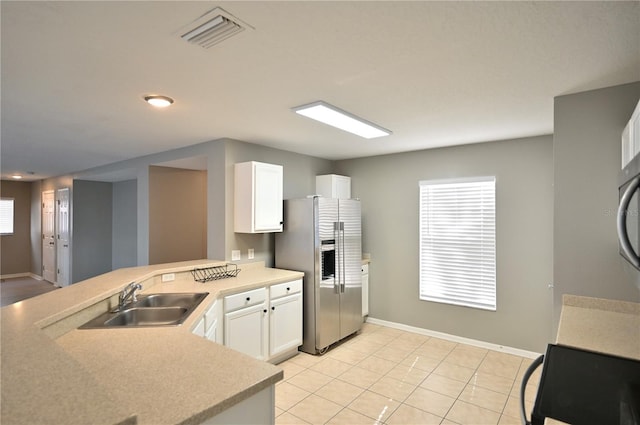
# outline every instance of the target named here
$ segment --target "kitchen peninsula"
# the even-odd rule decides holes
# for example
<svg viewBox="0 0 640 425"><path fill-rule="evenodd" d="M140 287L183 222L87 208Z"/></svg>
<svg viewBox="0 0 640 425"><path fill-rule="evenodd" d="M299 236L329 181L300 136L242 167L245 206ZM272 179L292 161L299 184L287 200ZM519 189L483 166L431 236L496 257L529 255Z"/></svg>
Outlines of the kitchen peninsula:
<svg viewBox="0 0 640 425"><path fill-rule="evenodd" d="M262 262L241 265L242 271L235 277L204 283L195 282L190 272L195 268L216 266L224 263L210 260L197 260L185 262L120 269L1 309L1 354L2 400L0 421L4 424L99 424L184 424L217 423L229 420L229 412L266 415L272 422L274 415L274 384L283 378L281 369L195 335L191 331L213 300L235 292L300 279L303 273L264 267ZM142 283L141 294L163 292L209 292L208 296L180 326L115 329L77 329L81 324L114 306L121 290L130 282ZM246 409L247 403L258 403L259 408ZM163 282L162 275L172 275L174 280Z"/></svg>

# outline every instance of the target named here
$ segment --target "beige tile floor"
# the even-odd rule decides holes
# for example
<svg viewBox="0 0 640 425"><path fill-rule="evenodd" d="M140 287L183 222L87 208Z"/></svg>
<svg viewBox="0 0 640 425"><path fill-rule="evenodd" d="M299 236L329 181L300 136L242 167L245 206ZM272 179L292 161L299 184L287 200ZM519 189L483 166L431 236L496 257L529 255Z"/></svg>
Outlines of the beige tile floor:
<svg viewBox="0 0 640 425"><path fill-rule="evenodd" d="M319 357L302 353L280 364L284 371L284 380L276 384L276 424L398 424L519 425L519 393L522 376L532 360L526 358L390 328L366 323L360 333ZM525 397L528 413L532 410L540 368L530 381Z"/></svg>

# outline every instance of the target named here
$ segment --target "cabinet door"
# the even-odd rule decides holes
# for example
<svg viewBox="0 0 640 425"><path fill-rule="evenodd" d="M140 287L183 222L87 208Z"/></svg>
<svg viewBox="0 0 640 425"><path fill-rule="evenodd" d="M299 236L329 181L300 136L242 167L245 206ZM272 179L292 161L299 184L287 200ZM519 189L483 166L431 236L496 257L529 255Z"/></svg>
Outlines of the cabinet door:
<svg viewBox="0 0 640 425"><path fill-rule="evenodd" d="M205 322L204 317L199 320L197 324L193 330L192 333L201 337L205 337Z"/></svg>
<svg viewBox="0 0 640 425"><path fill-rule="evenodd" d="M255 188L255 204L254 217L255 231L259 232L266 231L281 231L283 218L282 213L283 205L283 195L282 191L283 183L283 175L281 166L275 166L270 164L256 163L255 166L254 182Z"/></svg>
<svg viewBox="0 0 640 425"><path fill-rule="evenodd" d="M235 164L234 201L234 231L241 233L254 233L281 232L283 217L283 166L251 161Z"/></svg>
<svg viewBox="0 0 640 425"><path fill-rule="evenodd" d="M218 327L218 322L219 321L215 320L210 322L207 325L207 329L205 337L206 338L211 341L219 343L220 337L220 333Z"/></svg>
<svg viewBox="0 0 640 425"><path fill-rule="evenodd" d="M351 199L351 181L350 177L342 176L336 176L334 183L334 189L335 197L339 199Z"/></svg>
<svg viewBox="0 0 640 425"><path fill-rule="evenodd" d="M259 304L224 314L224 345L260 360L265 360L267 357L268 343L267 338L268 328L266 303Z"/></svg>
<svg viewBox="0 0 640 425"><path fill-rule="evenodd" d="M269 336L270 342L270 356L272 357L288 350L296 348L302 344L302 294L298 293L293 295L283 297L271 301Z"/></svg>
<svg viewBox="0 0 640 425"><path fill-rule="evenodd" d="M212 304L207 310L204 315L205 325L205 337L210 340L214 342L222 344L222 330L219 326L219 323L222 323L222 319L221 302L219 303L216 299Z"/></svg>

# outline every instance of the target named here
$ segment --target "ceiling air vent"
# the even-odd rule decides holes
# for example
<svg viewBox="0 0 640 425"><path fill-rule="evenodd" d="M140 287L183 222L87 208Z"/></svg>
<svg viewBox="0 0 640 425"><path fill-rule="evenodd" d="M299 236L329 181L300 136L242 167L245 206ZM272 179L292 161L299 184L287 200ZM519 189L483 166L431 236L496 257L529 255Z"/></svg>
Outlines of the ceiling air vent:
<svg viewBox="0 0 640 425"><path fill-rule="evenodd" d="M209 48L215 45L237 33L244 31L246 27L251 27L220 8L215 8L204 15L183 30L184 32L181 38L193 44L199 45L204 48Z"/></svg>

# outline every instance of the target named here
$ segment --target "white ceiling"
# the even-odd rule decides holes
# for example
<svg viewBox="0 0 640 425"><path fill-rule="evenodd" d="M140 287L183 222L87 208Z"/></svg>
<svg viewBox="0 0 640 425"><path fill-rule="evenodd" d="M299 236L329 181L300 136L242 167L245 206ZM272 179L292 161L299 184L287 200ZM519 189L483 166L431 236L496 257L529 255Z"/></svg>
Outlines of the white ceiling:
<svg viewBox="0 0 640 425"><path fill-rule="evenodd" d="M1 164L3 178L14 172L34 172L33 179L66 174L130 158L226 137L329 159L341 159L553 133L553 96L640 80L640 2L430 2L416 1L270 2L147 1L1 2L2 127ZM292 107L321 99L393 131L393 136L368 140L325 126L290 112ZM218 5L253 27L207 50L181 40L182 28ZM143 94L164 94L176 99L171 109L155 110L142 101Z"/></svg>

